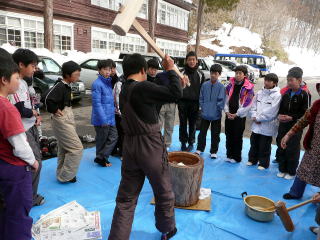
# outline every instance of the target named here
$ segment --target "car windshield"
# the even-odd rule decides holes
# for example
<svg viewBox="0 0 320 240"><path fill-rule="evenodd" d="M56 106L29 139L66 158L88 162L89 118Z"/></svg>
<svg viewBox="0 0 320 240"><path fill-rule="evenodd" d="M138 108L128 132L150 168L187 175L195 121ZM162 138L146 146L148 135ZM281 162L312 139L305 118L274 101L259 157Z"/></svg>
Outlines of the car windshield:
<svg viewBox="0 0 320 240"><path fill-rule="evenodd" d="M116 62L116 69L120 77L123 73L122 62Z"/></svg>
<svg viewBox="0 0 320 240"><path fill-rule="evenodd" d="M49 74L47 73L61 74L61 68L53 59L47 58L42 58L38 65L38 66L43 72Z"/></svg>
<svg viewBox="0 0 320 240"><path fill-rule="evenodd" d="M210 68L213 64L214 66L214 61L213 60L208 58L205 58L203 59L206 64L210 70Z"/></svg>

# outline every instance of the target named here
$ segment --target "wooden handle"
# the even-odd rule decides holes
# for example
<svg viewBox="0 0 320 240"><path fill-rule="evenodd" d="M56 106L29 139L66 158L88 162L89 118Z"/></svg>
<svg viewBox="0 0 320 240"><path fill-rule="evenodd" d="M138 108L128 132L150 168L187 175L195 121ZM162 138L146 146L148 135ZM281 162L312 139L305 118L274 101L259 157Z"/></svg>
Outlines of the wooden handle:
<svg viewBox="0 0 320 240"><path fill-rule="evenodd" d="M288 212L295 209L310 203L314 200L312 199L305 201L299 204L293 206L289 208L287 208L287 210Z"/></svg>
<svg viewBox="0 0 320 240"><path fill-rule="evenodd" d="M165 57L165 53L161 50L150 36L137 20L135 19L133 22L133 26L138 33L151 47L163 60ZM181 73L176 65L174 65L174 69L173 69L177 74L180 78L183 78L183 74Z"/></svg>

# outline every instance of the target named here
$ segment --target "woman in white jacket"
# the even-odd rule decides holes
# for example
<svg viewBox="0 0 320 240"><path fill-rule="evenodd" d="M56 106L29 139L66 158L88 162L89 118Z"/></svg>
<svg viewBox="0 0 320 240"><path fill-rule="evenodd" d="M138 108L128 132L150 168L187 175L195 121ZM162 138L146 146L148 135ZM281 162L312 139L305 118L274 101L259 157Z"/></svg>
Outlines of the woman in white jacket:
<svg viewBox="0 0 320 240"><path fill-rule="evenodd" d="M255 165L259 163L258 169L263 170L269 167L271 151L272 136L276 136L278 126L277 121L277 117L279 109L281 98L280 90L277 86L278 82L278 78L276 74L270 73L265 76L264 84L264 88L258 92L253 101L252 107L250 111L252 120L252 132L250 140L251 146L249 153L249 160L247 164L249 166Z"/></svg>

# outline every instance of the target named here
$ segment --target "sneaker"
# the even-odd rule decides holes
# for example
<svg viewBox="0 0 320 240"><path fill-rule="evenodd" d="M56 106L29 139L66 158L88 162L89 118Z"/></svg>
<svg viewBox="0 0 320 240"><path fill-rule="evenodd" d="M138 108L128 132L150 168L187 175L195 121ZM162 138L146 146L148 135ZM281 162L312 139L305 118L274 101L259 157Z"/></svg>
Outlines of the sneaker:
<svg viewBox="0 0 320 240"><path fill-rule="evenodd" d="M186 151L187 150L186 143L181 143L181 151Z"/></svg>
<svg viewBox="0 0 320 240"><path fill-rule="evenodd" d="M210 155L211 159L217 159L217 154L215 153L213 153Z"/></svg>
<svg viewBox="0 0 320 240"><path fill-rule="evenodd" d="M256 169L260 170L264 170L267 169L262 166L258 166L258 168Z"/></svg>
<svg viewBox="0 0 320 240"><path fill-rule="evenodd" d="M295 176L294 175L286 174L284 178L287 180L291 180L295 178Z"/></svg>
<svg viewBox="0 0 320 240"><path fill-rule="evenodd" d="M195 154L200 155L201 153L200 149L199 151L198 149L195 153Z"/></svg>
<svg viewBox="0 0 320 240"><path fill-rule="evenodd" d="M189 144L186 150L187 152L191 152L193 149L193 144Z"/></svg>
<svg viewBox="0 0 320 240"><path fill-rule="evenodd" d="M284 178L286 174L286 173L279 172L277 175L277 177L282 178Z"/></svg>
<svg viewBox="0 0 320 240"><path fill-rule="evenodd" d="M161 240L167 240L173 237L177 232L177 228L173 228L175 229L167 233L162 233Z"/></svg>
<svg viewBox="0 0 320 240"><path fill-rule="evenodd" d="M295 199L299 199L302 197L298 198L300 197L296 197L290 194L291 193L287 193L283 195L283 198L287 200Z"/></svg>
<svg viewBox="0 0 320 240"><path fill-rule="evenodd" d="M77 182L77 180L76 175L75 177L68 181L66 182L73 183Z"/></svg>
<svg viewBox="0 0 320 240"><path fill-rule="evenodd" d="M249 161L245 164L248 166L252 166L253 164L253 163Z"/></svg>
<svg viewBox="0 0 320 240"><path fill-rule="evenodd" d="M312 226L308 229L310 229L310 231L316 235L317 235L319 231L319 227Z"/></svg>
<svg viewBox="0 0 320 240"><path fill-rule="evenodd" d="M36 197L33 201L33 206L40 206L44 204L45 202L45 201L44 197L39 194L38 193Z"/></svg>
<svg viewBox="0 0 320 240"><path fill-rule="evenodd" d="M226 161L232 163L237 163L237 161L233 159L229 158L227 158Z"/></svg>

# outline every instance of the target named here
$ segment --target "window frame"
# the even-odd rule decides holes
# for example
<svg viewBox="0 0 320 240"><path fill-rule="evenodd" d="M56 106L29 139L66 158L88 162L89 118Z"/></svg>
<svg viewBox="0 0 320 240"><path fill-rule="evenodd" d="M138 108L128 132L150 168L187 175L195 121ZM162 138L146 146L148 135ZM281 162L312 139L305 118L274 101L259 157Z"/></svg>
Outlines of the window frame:
<svg viewBox="0 0 320 240"><path fill-rule="evenodd" d="M0 29L5 29L5 39L0 40L0 44L8 42L10 43L8 30L13 30L20 31L20 44L16 46L24 48L44 48L44 27L43 18L41 17L23 14L6 11L0 10L0 18L5 20L4 24L0 24ZM62 27L66 28L70 28L70 34L66 35L60 34L61 37L60 42L60 49L54 49L55 52L62 52L66 50L62 47L68 45L68 50L74 50L74 33L73 31L74 27L74 23L57 20L54 19L53 22L54 25L60 25L60 30ZM16 26L17 27L9 26L8 21L9 18L16 18L20 20L20 27ZM35 25L31 26L28 22L35 22ZM35 37L31 37L29 36L35 33ZM62 36L68 37L64 41ZM67 42L69 44L63 44Z"/></svg>

